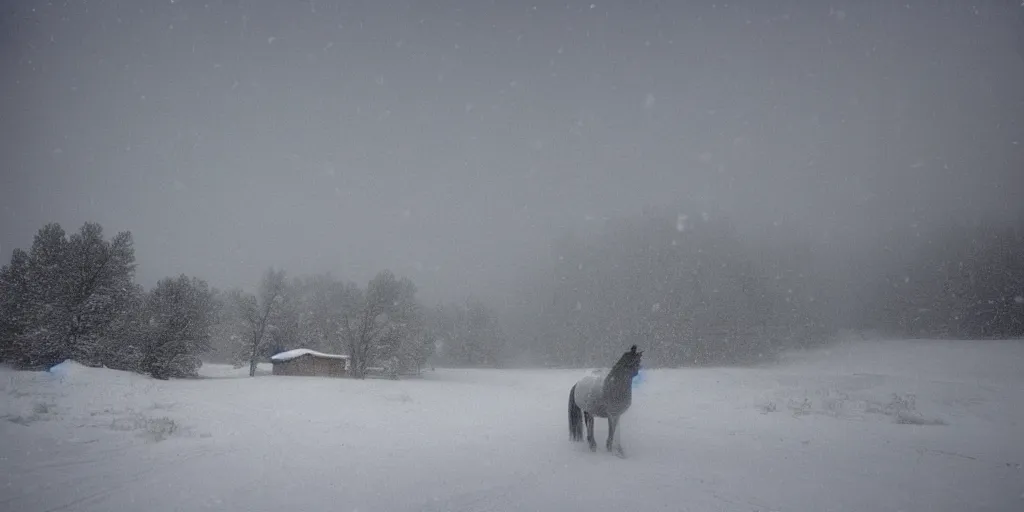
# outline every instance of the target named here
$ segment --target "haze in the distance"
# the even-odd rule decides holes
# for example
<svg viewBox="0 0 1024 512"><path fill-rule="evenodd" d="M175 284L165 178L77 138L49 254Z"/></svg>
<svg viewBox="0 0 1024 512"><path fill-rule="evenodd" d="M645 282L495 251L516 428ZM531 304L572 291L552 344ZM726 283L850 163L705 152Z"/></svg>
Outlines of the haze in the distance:
<svg viewBox="0 0 1024 512"><path fill-rule="evenodd" d="M36 230L53 220L74 231L86 220L135 234L139 281L148 286L167 274L192 273L218 286L252 285L270 264L298 274L328 271L362 283L383 267L413 278L428 299L494 294L513 285L523 269L548 256L548 243L563 230L655 207L680 205L726 213L747 230L779 222L797 224L843 248L871 242L871 233L885 223L925 223L954 216L1018 217L1024 208L1024 8L1013 2L748 1L744 2L479 2L166 1L24 2L4 6L0 19L0 249L5 263L14 247L28 247Z"/></svg>

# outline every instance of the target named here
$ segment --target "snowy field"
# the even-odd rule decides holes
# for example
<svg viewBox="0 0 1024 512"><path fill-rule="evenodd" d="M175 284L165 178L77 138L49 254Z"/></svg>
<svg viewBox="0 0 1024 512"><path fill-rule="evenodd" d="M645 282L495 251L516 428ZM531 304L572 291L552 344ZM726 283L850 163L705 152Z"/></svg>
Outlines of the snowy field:
<svg viewBox="0 0 1024 512"><path fill-rule="evenodd" d="M437 370L418 380L354 380L271 376L244 377L245 371L222 366L204 366L205 380L158 381L134 374L73 366L63 375L0 370L0 469L0 510L7 511L495 511L529 510L632 511L1024 511L1024 342L882 342L860 342L793 356L783 364L760 368L644 371L634 393L633 407L621 422L625 460L569 442L566 415L568 390L582 370ZM598 444L603 449L606 423L598 422Z"/></svg>

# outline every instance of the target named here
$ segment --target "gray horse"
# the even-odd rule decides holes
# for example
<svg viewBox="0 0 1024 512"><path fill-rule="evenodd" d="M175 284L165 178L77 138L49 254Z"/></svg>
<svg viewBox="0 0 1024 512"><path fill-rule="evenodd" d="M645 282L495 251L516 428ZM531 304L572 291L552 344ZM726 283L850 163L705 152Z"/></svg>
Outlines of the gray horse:
<svg viewBox="0 0 1024 512"><path fill-rule="evenodd" d="M632 395L632 379L639 373L642 351L637 352L637 346L633 345L629 351L624 353L610 371L597 370L579 380L571 389L569 394L568 411L570 439L577 442L582 441L583 436L582 427L585 418L587 430L587 438L591 451L596 451L596 442L594 436L594 417L608 418L609 432L606 447L609 452L614 451L620 458L625 456L619 439L616 435L619 419L630 408Z"/></svg>

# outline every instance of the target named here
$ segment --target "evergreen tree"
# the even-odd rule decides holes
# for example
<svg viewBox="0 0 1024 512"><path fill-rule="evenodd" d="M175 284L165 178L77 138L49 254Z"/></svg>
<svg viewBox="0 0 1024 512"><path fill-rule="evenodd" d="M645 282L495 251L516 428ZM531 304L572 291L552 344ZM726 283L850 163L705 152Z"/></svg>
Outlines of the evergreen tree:
<svg viewBox="0 0 1024 512"><path fill-rule="evenodd" d="M14 357L14 344L16 339L24 335L32 326L28 301L31 297L28 272L30 263L28 253L20 249L15 249L9 264L0 268L0 360L7 361Z"/></svg>
<svg viewBox="0 0 1024 512"><path fill-rule="evenodd" d="M132 288L130 298L123 314L119 315L109 326L104 336L100 338L96 348L96 356L103 366L114 369L144 373L142 362L144 356L145 346L148 341L148 318L146 314L146 304L147 294L140 285L135 284Z"/></svg>
<svg viewBox="0 0 1024 512"><path fill-rule="evenodd" d="M143 354L140 370L157 378L194 377L202 364L199 355L209 349L210 333L218 315L217 306L206 282L182 275L176 278L166 278L157 283L156 287L146 296L144 311L145 320Z"/></svg>
<svg viewBox="0 0 1024 512"><path fill-rule="evenodd" d="M13 260L5 279L21 305L9 306L14 315L4 322L8 357L24 367L47 367L67 359L74 359L85 364L100 364L96 346L110 326L130 308L135 289L133 281L135 262L131 233L120 232L110 241L103 240L101 227L94 223L87 223L68 239L59 224L51 223L40 229L26 258L20 254Z"/></svg>

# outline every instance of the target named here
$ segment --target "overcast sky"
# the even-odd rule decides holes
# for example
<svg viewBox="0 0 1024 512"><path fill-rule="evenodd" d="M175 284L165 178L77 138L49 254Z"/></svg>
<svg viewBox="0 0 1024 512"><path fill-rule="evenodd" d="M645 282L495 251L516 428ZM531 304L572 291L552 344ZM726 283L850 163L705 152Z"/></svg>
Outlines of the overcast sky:
<svg viewBox="0 0 1024 512"><path fill-rule="evenodd" d="M901 222L940 211L1018 214L1024 200L1024 9L1018 2L753 0L740 2L453 1L84 1L6 2L0 18L0 249L6 262L13 247L28 247L41 224L57 220L70 232L87 220L135 234L139 281L148 287L161 277L188 272L219 286L249 285L271 264L295 274L329 271L362 283L383 267L414 278L425 297L450 297L511 284L525 264L547 255L546 243L562 229L638 212L645 207L684 204L727 211L743 222L784 221L851 236L881 222Z"/></svg>

